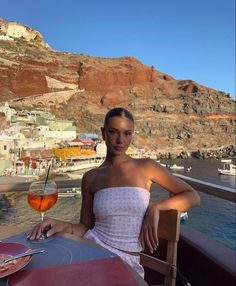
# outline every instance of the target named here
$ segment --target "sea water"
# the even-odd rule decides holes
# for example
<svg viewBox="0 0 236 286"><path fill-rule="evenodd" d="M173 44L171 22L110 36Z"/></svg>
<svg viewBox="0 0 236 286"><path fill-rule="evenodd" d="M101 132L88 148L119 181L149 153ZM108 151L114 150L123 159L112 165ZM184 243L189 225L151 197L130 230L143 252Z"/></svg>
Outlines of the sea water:
<svg viewBox="0 0 236 286"><path fill-rule="evenodd" d="M201 199L201 206L192 209L188 211L188 218L184 223L186 226L191 227L213 238L232 250L235 250L236 232L236 218L235 203L218 198L214 196L199 192ZM177 170L172 171L167 167L172 172L180 174L201 180L235 189L235 176L219 175L218 168L222 168L223 165L220 161L214 160L189 159L183 160L180 159L176 160L162 160L159 162L171 167L174 163L185 167L185 170L175 171ZM69 198L60 198L55 206L48 213L48 215L59 219L73 220L75 222L79 220L81 198L67 197ZM26 198L20 196L17 200L15 208L13 213L8 215L5 221L0 219L0 223L7 223L15 225L25 225L25 221L33 223L38 222L38 215L31 208L27 206ZM156 201L163 197L168 197L168 193L156 185L154 185L151 194L151 200ZM6 177L0 177L0 184L12 183L29 180L28 178ZM191 166L191 172L186 170Z"/></svg>
<svg viewBox="0 0 236 286"><path fill-rule="evenodd" d="M201 203L200 207L193 208L188 211L188 219L184 223L186 226L191 227L213 238L227 247L235 251L236 249L236 216L235 203L222 199L218 198L214 196L199 192L201 199ZM176 160L162 160L159 162L171 167L174 163L185 167L185 170L173 170L172 172L212 183L231 188L235 191L235 176L223 175L219 175L218 168L222 168L223 164L219 161L215 160L183 159ZM169 195L159 187L155 186L151 194L151 199L154 201ZM186 170L191 167L190 171Z"/></svg>

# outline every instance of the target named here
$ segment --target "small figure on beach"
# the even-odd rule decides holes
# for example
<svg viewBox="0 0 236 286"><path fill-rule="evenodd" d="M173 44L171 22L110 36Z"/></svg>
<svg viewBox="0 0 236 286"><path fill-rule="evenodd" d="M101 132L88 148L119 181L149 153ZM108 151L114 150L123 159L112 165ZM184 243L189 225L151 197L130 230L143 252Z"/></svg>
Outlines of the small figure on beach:
<svg viewBox="0 0 236 286"><path fill-rule="evenodd" d="M113 108L106 114L103 127L101 129L102 135L107 147L107 151L105 160L100 166L85 173L82 179L81 189L82 193L82 203L79 223L75 224L50 218L34 227L30 235L29 239L34 240L39 238L41 234L45 229L49 229L46 235L49 237L57 233L69 233L89 240L102 246L118 255L144 278L144 271L140 263L139 253L146 247L152 254L158 245L158 231L159 211L174 209L181 211L186 211L191 208L200 204L200 199L198 193L189 185L172 174L164 167L154 160L149 158L133 158L127 155L126 151L132 142L134 130L134 120L132 114L127 110L123 108ZM150 190L153 183L159 184L163 188L167 190L172 196L154 203L150 203Z"/></svg>

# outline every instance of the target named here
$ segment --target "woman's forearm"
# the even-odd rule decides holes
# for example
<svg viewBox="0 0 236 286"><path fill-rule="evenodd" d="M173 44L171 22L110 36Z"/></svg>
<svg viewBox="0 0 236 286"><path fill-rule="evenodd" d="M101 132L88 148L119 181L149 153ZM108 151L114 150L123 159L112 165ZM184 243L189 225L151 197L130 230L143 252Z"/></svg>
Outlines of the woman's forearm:
<svg viewBox="0 0 236 286"><path fill-rule="evenodd" d="M66 231L67 233L72 234L73 234L79 237L83 237L83 236L86 232L88 229L84 224L80 222L80 223L77 224L69 223L68 227Z"/></svg>
<svg viewBox="0 0 236 286"><path fill-rule="evenodd" d="M179 211L186 211L191 208L200 205L200 198L198 194L195 190L191 191L188 191L177 194L167 199L162 200L156 204L157 208L160 210L166 210L175 209Z"/></svg>

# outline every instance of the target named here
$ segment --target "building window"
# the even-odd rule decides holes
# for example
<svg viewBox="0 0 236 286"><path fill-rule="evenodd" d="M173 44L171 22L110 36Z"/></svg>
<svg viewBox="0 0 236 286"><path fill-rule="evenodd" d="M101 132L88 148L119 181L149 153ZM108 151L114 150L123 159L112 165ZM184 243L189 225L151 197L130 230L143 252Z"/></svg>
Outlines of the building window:
<svg viewBox="0 0 236 286"><path fill-rule="evenodd" d="M4 150L7 150L7 145L4 145Z"/></svg>

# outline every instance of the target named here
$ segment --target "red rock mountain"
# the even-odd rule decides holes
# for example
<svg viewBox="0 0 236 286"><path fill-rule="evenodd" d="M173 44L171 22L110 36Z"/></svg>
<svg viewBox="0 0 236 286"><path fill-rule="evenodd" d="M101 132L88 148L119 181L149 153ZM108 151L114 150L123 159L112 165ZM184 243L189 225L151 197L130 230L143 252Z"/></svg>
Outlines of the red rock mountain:
<svg viewBox="0 0 236 286"><path fill-rule="evenodd" d="M235 126L235 103L228 94L201 85L192 80L177 80L170 76L157 70L152 66L146 66L133 57L109 58L98 58L82 54L75 54L53 50L44 42L43 37L39 32L16 22L6 22L0 19L0 102L8 101L11 106L17 108L29 107L49 109L60 117L74 120L79 132L99 132L103 116L107 109L114 106L122 106L127 108L134 114L136 121L136 128L135 145L172 152L190 151L199 149L210 148L214 149L222 146L235 144L234 138Z"/></svg>

